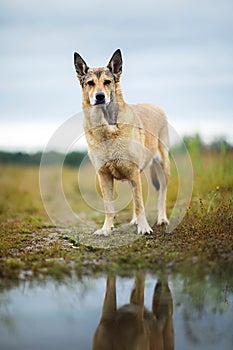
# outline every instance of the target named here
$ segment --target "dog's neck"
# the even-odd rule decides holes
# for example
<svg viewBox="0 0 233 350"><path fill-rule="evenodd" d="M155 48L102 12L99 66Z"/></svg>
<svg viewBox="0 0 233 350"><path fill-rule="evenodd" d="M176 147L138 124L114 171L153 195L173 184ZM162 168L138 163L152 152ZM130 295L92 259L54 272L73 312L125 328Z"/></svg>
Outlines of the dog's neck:
<svg viewBox="0 0 233 350"><path fill-rule="evenodd" d="M114 102L111 101L108 105L105 105L101 106L101 109L103 113L105 119L109 125L115 125L117 124L117 120L119 109L118 103Z"/></svg>
<svg viewBox="0 0 233 350"><path fill-rule="evenodd" d="M108 105L98 105L92 106L85 110L84 111L86 117L85 120L85 125L89 128L95 128L104 127L110 130L112 130L113 127L117 127L117 123L118 117L119 108L117 103L110 102Z"/></svg>

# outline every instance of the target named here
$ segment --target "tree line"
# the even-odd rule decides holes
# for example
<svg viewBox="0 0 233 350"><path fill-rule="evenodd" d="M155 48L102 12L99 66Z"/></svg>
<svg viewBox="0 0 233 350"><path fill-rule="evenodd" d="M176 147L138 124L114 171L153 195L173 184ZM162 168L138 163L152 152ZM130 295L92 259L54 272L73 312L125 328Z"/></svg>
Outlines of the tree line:
<svg viewBox="0 0 233 350"><path fill-rule="evenodd" d="M66 155L61 153L52 151L45 154L39 152L32 154L27 153L23 152L8 152L0 151L0 164L4 164L29 165L39 165L41 161L42 155L47 157L43 158L45 164L52 165L61 164L64 160L64 165L75 167L79 167L83 159L87 154L87 152L71 152Z"/></svg>

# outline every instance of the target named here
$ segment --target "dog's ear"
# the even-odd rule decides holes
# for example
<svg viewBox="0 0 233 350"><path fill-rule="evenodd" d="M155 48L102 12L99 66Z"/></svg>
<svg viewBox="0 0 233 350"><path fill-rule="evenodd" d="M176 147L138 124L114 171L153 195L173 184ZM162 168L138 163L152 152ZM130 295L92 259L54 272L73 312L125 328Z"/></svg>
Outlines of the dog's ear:
<svg viewBox="0 0 233 350"><path fill-rule="evenodd" d="M110 70L114 76L117 82L118 81L119 81L120 76L122 72L122 57L120 49L117 49L112 56L107 66Z"/></svg>
<svg viewBox="0 0 233 350"><path fill-rule="evenodd" d="M82 58L76 51L74 54L74 63L77 74L81 84L82 84L85 76L86 75L89 68L86 63Z"/></svg>

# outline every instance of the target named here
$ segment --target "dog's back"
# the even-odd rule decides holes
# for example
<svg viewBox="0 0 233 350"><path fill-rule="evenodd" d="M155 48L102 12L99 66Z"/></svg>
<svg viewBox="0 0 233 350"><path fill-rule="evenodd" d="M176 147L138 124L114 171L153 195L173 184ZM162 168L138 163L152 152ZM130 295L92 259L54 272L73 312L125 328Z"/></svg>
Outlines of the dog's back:
<svg viewBox="0 0 233 350"><path fill-rule="evenodd" d="M160 147L159 142L163 143L163 147L169 148L169 141L168 130L167 119L165 114L163 110L159 107L155 105L151 104L137 104L130 107L133 109L135 115L139 118L142 125L143 131L146 135L145 142L145 147L154 155Z"/></svg>

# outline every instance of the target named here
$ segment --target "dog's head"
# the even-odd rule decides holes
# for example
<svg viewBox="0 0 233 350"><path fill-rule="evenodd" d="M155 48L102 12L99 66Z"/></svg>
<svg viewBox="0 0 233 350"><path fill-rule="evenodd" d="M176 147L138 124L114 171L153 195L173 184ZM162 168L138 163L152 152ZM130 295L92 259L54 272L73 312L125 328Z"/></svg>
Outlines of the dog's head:
<svg viewBox="0 0 233 350"><path fill-rule="evenodd" d="M116 90L116 85L119 81L122 70L122 59L121 52L118 48L114 53L107 66L103 68L89 68L86 63L83 59L78 53L74 52L74 63L78 78L82 87L84 100L86 104L91 106L98 105L107 105L111 102L114 102Z"/></svg>

